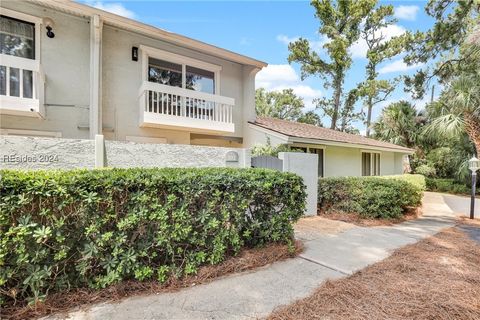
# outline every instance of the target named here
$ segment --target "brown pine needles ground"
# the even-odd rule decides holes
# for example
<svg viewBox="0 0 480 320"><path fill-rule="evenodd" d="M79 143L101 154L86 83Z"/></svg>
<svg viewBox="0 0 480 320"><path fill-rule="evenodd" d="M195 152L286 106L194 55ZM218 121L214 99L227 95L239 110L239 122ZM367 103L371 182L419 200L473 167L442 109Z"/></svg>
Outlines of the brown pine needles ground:
<svg viewBox="0 0 480 320"><path fill-rule="evenodd" d="M480 320L480 244L475 242L460 229L456 227L447 229L436 235L398 250L390 257L362 270L347 278L326 282L309 297L275 311L268 319L273 320L296 319L320 319L324 320L365 319L371 320L384 319L394 320L399 319L442 319ZM467 225L471 228L480 228L480 222L472 224L463 221L459 227Z"/></svg>
<svg viewBox="0 0 480 320"><path fill-rule="evenodd" d="M182 279L171 279L168 283L162 284L154 280L142 282L133 280L129 281L125 281L101 290L95 290L86 288L82 289L75 289L68 292L62 292L50 295L43 304L39 305L36 309L26 306L25 303L19 302L15 305L7 306L0 310L0 319L28 319L37 318L54 313L66 313L78 307L85 307L89 305L104 302L112 302L136 295L145 295L162 293L175 291L179 289L209 282L232 273L245 271L265 266L274 262L297 256L303 251L303 244L299 241L295 241L295 252L291 252L287 245L279 244L270 244L263 248L247 249L243 250L239 255L229 258L225 261L217 265L212 265L201 267L196 275L188 276Z"/></svg>

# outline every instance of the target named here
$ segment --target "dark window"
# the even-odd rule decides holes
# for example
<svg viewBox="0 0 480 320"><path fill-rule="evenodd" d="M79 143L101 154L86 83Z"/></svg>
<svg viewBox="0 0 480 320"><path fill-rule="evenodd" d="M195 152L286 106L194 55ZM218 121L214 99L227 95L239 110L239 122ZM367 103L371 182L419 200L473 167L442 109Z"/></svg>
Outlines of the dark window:
<svg viewBox="0 0 480 320"><path fill-rule="evenodd" d="M30 59L35 59L35 24L27 22L4 16L0 16L0 53Z"/></svg>
<svg viewBox="0 0 480 320"><path fill-rule="evenodd" d="M213 94L215 93L214 72L209 71L189 66L186 66L186 88L192 90Z"/></svg>
<svg viewBox="0 0 480 320"><path fill-rule="evenodd" d="M323 173L324 163L324 150L319 148L309 148L309 152L318 155L318 177L324 177L324 171Z"/></svg>
<svg viewBox="0 0 480 320"><path fill-rule="evenodd" d="M376 176L380 175L380 154L378 153L373 153L363 152L362 155L362 176Z"/></svg>
<svg viewBox="0 0 480 320"><path fill-rule="evenodd" d="M162 60L151 58L149 58L148 79L149 81L171 86L182 87L182 66L179 64L172 63Z"/></svg>

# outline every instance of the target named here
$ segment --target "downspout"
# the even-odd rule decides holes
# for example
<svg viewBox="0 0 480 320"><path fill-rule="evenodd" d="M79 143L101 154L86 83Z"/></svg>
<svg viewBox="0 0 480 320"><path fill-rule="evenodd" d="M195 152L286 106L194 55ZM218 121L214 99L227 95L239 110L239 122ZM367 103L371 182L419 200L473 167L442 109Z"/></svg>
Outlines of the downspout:
<svg viewBox="0 0 480 320"><path fill-rule="evenodd" d="M92 15L90 21L90 118L89 116L90 139L94 139L96 134L102 134L102 74L101 70L102 64L102 39L103 21L101 20L99 15Z"/></svg>
<svg viewBox="0 0 480 320"><path fill-rule="evenodd" d="M242 120L243 126L242 124L243 147L250 148L254 142L250 135L252 129L249 127L248 122L256 120L255 91L255 75L262 69L255 67L243 66L243 101Z"/></svg>

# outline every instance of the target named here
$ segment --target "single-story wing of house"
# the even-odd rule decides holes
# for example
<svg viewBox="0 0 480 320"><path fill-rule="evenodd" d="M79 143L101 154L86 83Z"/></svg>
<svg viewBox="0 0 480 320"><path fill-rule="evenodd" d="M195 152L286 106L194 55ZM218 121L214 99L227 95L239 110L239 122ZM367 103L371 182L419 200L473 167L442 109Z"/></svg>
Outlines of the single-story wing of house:
<svg viewBox="0 0 480 320"><path fill-rule="evenodd" d="M319 154L318 175L322 177L341 176L362 176L385 175L402 174L408 162L408 155L412 154L414 150L397 145L372 139L359 135L351 134L308 124L258 116L255 121L249 122L249 132L248 143L252 146L256 144L270 144L274 146L285 144L305 152Z"/></svg>

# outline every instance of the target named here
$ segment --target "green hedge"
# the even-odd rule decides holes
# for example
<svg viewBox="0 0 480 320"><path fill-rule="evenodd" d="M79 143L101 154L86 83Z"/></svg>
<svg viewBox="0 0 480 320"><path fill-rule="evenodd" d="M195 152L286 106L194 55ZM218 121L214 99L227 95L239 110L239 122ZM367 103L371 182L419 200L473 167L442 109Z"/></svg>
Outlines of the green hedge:
<svg viewBox="0 0 480 320"><path fill-rule="evenodd" d="M459 194L470 195L471 193L471 187L470 187L453 179L430 178L426 178L427 191L442 192L455 194ZM480 195L480 188L478 188L476 193Z"/></svg>
<svg viewBox="0 0 480 320"><path fill-rule="evenodd" d="M318 199L319 209L323 212L328 213L334 211L339 211L349 213L356 213L366 218L397 218L403 215L407 208L420 205L424 188L421 187L421 178L412 176L407 177L399 176L389 176L385 177L353 177L319 178Z"/></svg>
<svg viewBox="0 0 480 320"><path fill-rule="evenodd" d="M272 242L292 243L293 231L292 223L302 215L305 207L305 188L301 178L293 174L261 169L125 169L57 171L1 171L0 234L0 280L2 303L25 299L35 303L49 293L75 287L101 288L125 279L157 279L162 282L173 276L179 277L194 273L201 264L215 264L236 253L244 246L252 247Z"/></svg>
<svg viewBox="0 0 480 320"><path fill-rule="evenodd" d="M377 178L394 179L406 181L411 183L423 191L427 190L426 189L426 177L420 174L404 174L402 175L396 175L380 176Z"/></svg>

